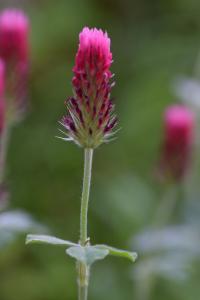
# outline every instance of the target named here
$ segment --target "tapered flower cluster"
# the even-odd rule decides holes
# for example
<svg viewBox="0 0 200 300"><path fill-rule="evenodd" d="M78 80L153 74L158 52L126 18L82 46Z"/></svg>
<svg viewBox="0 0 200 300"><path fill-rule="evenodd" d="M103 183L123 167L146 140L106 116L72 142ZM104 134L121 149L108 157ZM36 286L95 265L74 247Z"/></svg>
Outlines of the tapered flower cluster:
<svg viewBox="0 0 200 300"><path fill-rule="evenodd" d="M194 116L192 112L186 106L180 105L172 105L166 109L164 116L164 141L162 150L161 169L162 174L169 179L179 180L183 178L187 170L191 155L192 146L194 137Z"/></svg>
<svg viewBox="0 0 200 300"><path fill-rule="evenodd" d="M0 138L3 131L5 123L5 97L4 93L5 89L5 66L3 61L1 59L0 61Z"/></svg>
<svg viewBox="0 0 200 300"><path fill-rule="evenodd" d="M6 92L9 98L14 98L14 102L13 104L18 112L24 110L26 105L26 101L27 79L28 75L29 53L29 44L28 40L29 30L29 23L27 18L24 13L20 10L12 9L5 9L0 15L0 57L4 60L6 67Z"/></svg>
<svg viewBox="0 0 200 300"><path fill-rule="evenodd" d="M74 96L69 98L66 102L68 110L68 115L62 118L61 123L67 131L67 138L64 140L72 140L77 144L85 148L95 148L104 142L107 142L113 134L113 130L117 123L117 118L113 113L114 107L110 98L111 89L114 84L115 83L110 81L113 76L110 70L110 67L112 63L112 54L110 50L110 40L107 34L100 30L85 27L79 35L79 46L75 61L75 65L73 69L74 76L72 82L74 92Z"/></svg>
<svg viewBox="0 0 200 300"><path fill-rule="evenodd" d="M18 10L13 9L9 9L2 12L0 19L0 55L7 61L16 60L22 62L27 62L28 56L28 21L24 13Z"/></svg>

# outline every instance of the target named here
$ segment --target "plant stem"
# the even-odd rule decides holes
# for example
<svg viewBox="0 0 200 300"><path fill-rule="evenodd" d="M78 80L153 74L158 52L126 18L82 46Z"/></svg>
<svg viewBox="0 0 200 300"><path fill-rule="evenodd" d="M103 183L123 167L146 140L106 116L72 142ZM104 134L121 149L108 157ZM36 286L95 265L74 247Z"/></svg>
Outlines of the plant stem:
<svg viewBox="0 0 200 300"><path fill-rule="evenodd" d="M84 170L83 185L81 203L81 207L80 226L80 242L82 246L85 246L88 237L87 234L87 224L88 206L89 198L91 179L92 165L93 153L93 149L85 149L84 156Z"/></svg>
<svg viewBox="0 0 200 300"><path fill-rule="evenodd" d="M78 263L78 278L79 296L79 300L87 300L88 291L89 275L89 267L84 264L85 263L79 262Z"/></svg>
<svg viewBox="0 0 200 300"><path fill-rule="evenodd" d="M5 124L0 141L0 184L3 183L4 178L5 174L6 159L8 143L9 139L9 132L10 134L9 126L6 124Z"/></svg>
<svg viewBox="0 0 200 300"><path fill-rule="evenodd" d="M168 221L169 222L176 205L177 199L177 185L168 185L163 197L160 202L157 209L155 214L154 219L153 225L157 227L158 228L167 225Z"/></svg>
<svg viewBox="0 0 200 300"><path fill-rule="evenodd" d="M80 227L80 242L81 246L86 246L88 242L87 222L88 212L88 208L90 189L91 181L92 165L93 153L93 149L85 149L84 152L84 168L83 185L81 203ZM79 300L87 300L88 289L89 275L89 267L84 264L85 263L79 262L78 263L78 276L79 296Z"/></svg>
<svg viewBox="0 0 200 300"><path fill-rule="evenodd" d="M88 288L84 286L80 286L79 289L79 299L82 300L87 300L87 296Z"/></svg>
<svg viewBox="0 0 200 300"><path fill-rule="evenodd" d="M154 216L153 223L152 221L151 227L155 229L161 229L168 225L173 214L175 210L178 198L178 194L179 188L178 184L174 185L170 185L166 186L166 190L162 198ZM143 277L139 276L139 282L137 286L138 292L138 299L141 300L150 300L152 296L152 292L155 285L156 280L156 276L157 275L146 272L148 273L143 274ZM147 257L146 266L146 270L148 270L148 259ZM151 260L151 255L150 258Z"/></svg>

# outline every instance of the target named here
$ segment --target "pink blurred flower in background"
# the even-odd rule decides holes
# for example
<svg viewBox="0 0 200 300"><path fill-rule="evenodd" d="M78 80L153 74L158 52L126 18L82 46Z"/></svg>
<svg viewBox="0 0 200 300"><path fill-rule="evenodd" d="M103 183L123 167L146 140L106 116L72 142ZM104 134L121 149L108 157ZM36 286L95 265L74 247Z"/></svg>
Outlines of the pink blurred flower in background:
<svg viewBox="0 0 200 300"><path fill-rule="evenodd" d="M10 134L10 128L13 122L20 119L27 106L26 92L27 90L27 82L29 66L29 44L28 39L29 23L28 19L22 11L13 9L5 9L0 15L0 238L0 249L8 245L17 238L19 234L27 232L27 230L33 230L37 232L44 231L48 231L45 227L36 222L29 214L21 210L8 210L9 198L10 194L5 177L7 164L6 165L7 159L6 159Z"/></svg>
<svg viewBox="0 0 200 300"><path fill-rule="evenodd" d="M104 142L107 142L112 135L112 131L117 123L117 117L113 114L114 106L111 101L110 96L111 89L114 84L110 82L112 75L110 68L112 61L112 54L110 50L110 40L107 34L102 31L95 28L91 29L85 27L79 35L79 46L75 61L75 65L73 69L74 75L72 82L74 93L74 97L70 97L66 102L68 108L69 114L62 119L61 123L67 131L67 136L66 140L72 140L79 145L86 148L95 148Z"/></svg>
<svg viewBox="0 0 200 300"><path fill-rule="evenodd" d="M1 59L0 62L0 137L2 133L4 128L5 118L5 93L4 95L5 89L5 65L3 61Z"/></svg>
<svg viewBox="0 0 200 300"><path fill-rule="evenodd" d="M191 158L192 146L194 138L194 115L188 107L181 105L173 105L168 107L165 111L164 116L164 139L162 147L161 161L160 166L160 172L163 177L169 179L179 180L183 178L189 166L190 158Z"/></svg>
<svg viewBox="0 0 200 300"><path fill-rule="evenodd" d="M7 62L11 62L12 60L20 62L27 62L28 58L28 35L29 23L27 18L23 12L19 10L13 9L8 9L3 11L0 17L0 53L1 57L5 59Z"/></svg>
<svg viewBox="0 0 200 300"><path fill-rule="evenodd" d="M27 102L26 103L27 93L27 81L29 65L29 23L28 19L24 13L20 10L14 9L5 9L0 15L0 57L5 61L6 65L6 93L9 98L14 98L14 103L11 104L15 106L14 107L18 114L23 112L25 110Z"/></svg>

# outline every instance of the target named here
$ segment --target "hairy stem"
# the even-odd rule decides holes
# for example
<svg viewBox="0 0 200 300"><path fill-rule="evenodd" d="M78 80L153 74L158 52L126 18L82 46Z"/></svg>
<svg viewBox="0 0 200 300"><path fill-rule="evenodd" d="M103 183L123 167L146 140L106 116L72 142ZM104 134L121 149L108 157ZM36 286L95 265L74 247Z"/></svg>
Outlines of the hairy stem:
<svg viewBox="0 0 200 300"><path fill-rule="evenodd" d="M87 237L88 239L87 232L87 224L88 206L89 198L91 179L92 165L93 153L93 149L85 149L84 158L84 170L83 185L81 203L81 207L80 226L80 242L82 246L86 246L85 245L87 242Z"/></svg>
<svg viewBox="0 0 200 300"><path fill-rule="evenodd" d="M88 242L87 217L88 219L88 208L90 189L91 181L92 165L93 153L93 149L85 149L84 156L84 168L83 185L81 203L80 227L80 243L82 246L86 246ZM87 300L88 289L89 275L89 267L84 264L85 263L79 262L78 263L78 276L79 296L79 300Z"/></svg>

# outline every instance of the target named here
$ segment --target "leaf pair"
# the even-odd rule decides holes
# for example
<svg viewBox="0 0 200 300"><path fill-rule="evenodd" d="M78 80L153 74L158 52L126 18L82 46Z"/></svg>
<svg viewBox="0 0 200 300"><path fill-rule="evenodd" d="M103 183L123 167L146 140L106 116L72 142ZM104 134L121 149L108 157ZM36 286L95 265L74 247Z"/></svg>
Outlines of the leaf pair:
<svg viewBox="0 0 200 300"><path fill-rule="evenodd" d="M91 266L95 261L103 259L108 255L123 257L135 262L137 255L135 252L131 252L118 249L105 245L96 245L92 246L88 245L83 247L79 244L74 243L70 241L60 239L52 236L44 235L35 235L29 234L26 239L26 244L48 244L58 246L62 246L67 247L66 253L70 256L81 262L87 264L85 265Z"/></svg>

